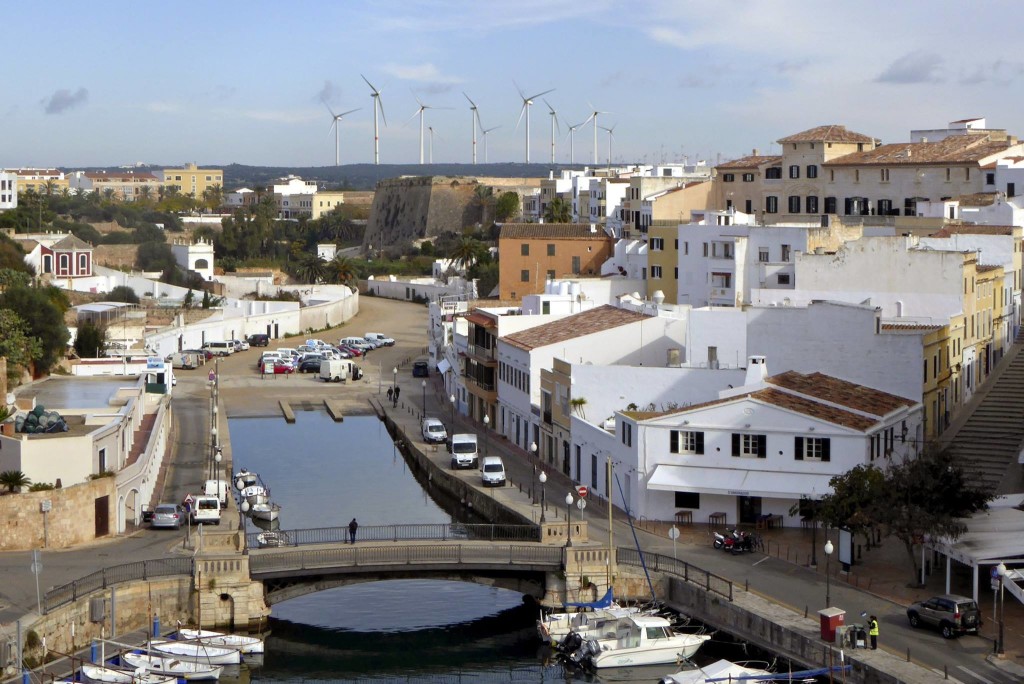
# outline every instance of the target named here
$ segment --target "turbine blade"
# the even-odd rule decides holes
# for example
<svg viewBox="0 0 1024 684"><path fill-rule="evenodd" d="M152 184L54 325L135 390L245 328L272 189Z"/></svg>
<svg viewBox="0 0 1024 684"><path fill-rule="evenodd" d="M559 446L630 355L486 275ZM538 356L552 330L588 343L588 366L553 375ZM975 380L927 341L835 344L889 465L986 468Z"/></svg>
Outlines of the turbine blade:
<svg viewBox="0 0 1024 684"><path fill-rule="evenodd" d="M347 115L355 112L360 110L362 108L355 108L355 109L347 111L337 115L335 117L339 119Z"/></svg>
<svg viewBox="0 0 1024 684"><path fill-rule="evenodd" d="M522 120L528 106L528 100L524 100L524 102L518 119L514 130L518 130L518 126L519 126Z"/></svg>
<svg viewBox="0 0 1024 684"><path fill-rule="evenodd" d="M513 78L513 82L518 92L521 99L525 101L526 100L527 100L523 91L516 81Z"/></svg>
<svg viewBox="0 0 1024 684"><path fill-rule="evenodd" d="M555 89L551 88L553 89L546 90L530 97L525 99L533 100L542 96L550 93L554 91Z"/></svg>
<svg viewBox="0 0 1024 684"><path fill-rule="evenodd" d="M594 119L596 115L596 111L595 113L593 113L589 116L581 123L577 125L577 128L581 127L588 123L593 119Z"/></svg>
<svg viewBox="0 0 1024 684"><path fill-rule="evenodd" d="M382 98L378 92L376 97L384 125L387 126L386 116L384 110Z"/></svg>
<svg viewBox="0 0 1024 684"><path fill-rule="evenodd" d="M336 115L333 111L333 110L324 98L321 98L321 99L323 103L330 113L331 113L332 117L336 117Z"/></svg>
<svg viewBox="0 0 1024 684"><path fill-rule="evenodd" d="M334 119L329 127L328 131L325 137L330 137L331 134L335 129L337 125L337 119Z"/></svg>
<svg viewBox="0 0 1024 684"><path fill-rule="evenodd" d="M403 125L406 125L418 116L421 115L422 109L418 109L409 119L405 121Z"/></svg>
<svg viewBox="0 0 1024 684"><path fill-rule="evenodd" d="M366 78L366 77L361 74L361 77L367 84L370 87L374 94L379 94L379 90L371 83Z"/></svg>
<svg viewBox="0 0 1024 684"><path fill-rule="evenodd" d="M471 98L463 91L463 93L462 93L466 99L471 105L471 109L476 110L477 110L477 106Z"/></svg>

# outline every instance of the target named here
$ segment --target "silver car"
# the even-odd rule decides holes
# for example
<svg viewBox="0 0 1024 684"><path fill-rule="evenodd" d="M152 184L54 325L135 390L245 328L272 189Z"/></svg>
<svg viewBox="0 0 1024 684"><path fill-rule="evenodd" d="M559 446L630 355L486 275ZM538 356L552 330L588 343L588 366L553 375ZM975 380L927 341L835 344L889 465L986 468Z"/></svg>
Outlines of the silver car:
<svg viewBox="0 0 1024 684"><path fill-rule="evenodd" d="M159 504L154 511L152 519L150 524L151 528L162 528L179 529L185 520L184 511L181 506L174 504Z"/></svg>

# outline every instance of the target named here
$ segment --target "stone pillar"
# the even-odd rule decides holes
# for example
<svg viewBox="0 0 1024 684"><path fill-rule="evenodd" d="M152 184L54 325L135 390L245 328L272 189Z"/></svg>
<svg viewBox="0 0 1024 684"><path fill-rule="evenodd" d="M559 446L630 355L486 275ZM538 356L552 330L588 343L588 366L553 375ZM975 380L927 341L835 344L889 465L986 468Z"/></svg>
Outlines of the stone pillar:
<svg viewBox="0 0 1024 684"><path fill-rule="evenodd" d="M241 531L203 530L202 548L196 556L195 573L193 580L193 618L197 626L204 628L220 628L246 630L256 630L262 628L271 611L266 602L262 583L250 580L249 557L243 551L244 541Z"/></svg>

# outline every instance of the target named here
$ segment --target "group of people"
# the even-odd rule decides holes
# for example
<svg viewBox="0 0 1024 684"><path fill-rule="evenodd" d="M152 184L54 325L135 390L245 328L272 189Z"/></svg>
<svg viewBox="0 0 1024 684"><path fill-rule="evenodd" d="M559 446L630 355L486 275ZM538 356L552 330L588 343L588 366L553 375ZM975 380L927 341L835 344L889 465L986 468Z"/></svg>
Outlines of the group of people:
<svg viewBox="0 0 1024 684"><path fill-rule="evenodd" d="M400 387L396 385L396 386L388 388L387 393L387 397L389 401L393 403L393 408L397 408L397 406L400 394Z"/></svg>

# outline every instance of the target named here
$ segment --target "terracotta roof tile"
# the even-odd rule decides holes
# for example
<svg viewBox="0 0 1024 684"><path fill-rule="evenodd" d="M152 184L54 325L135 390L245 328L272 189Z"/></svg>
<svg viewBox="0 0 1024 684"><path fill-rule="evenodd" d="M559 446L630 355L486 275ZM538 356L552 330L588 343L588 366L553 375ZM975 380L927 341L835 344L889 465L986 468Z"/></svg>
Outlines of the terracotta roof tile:
<svg viewBox="0 0 1024 684"><path fill-rule="evenodd" d="M962 206L990 206L996 202L997 193L975 193L963 195L954 198Z"/></svg>
<svg viewBox="0 0 1024 684"><path fill-rule="evenodd" d="M898 143L881 146L871 150L849 154L824 162L824 166L910 165L974 163L1015 146L1007 142L990 142L986 136L953 136L937 142L911 143Z"/></svg>
<svg viewBox="0 0 1024 684"><path fill-rule="evenodd" d="M851 131L842 125L824 125L810 129L779 139L777 143L818 142L861 143L875 143L875 138Z"/></svg>
<svg viewBox="0 0 1024 684"><path fill-rule="evenodd" d="M591 231L591 223L513 223L511 224L504 224L501 228L499 239L603 239L611 239L602 227L596 226L594 231Z"/></svg>
<svg viewBox="0 0 1024 684"><path fill-rule="evenodd" d="M521 349L528 350L565 341L643 320L644 316L639 313L606 305L605 305L556 321L531 328L500 338L500 340Z"/></svg>
<svg viewBox="0 0 1024 684"><path fill-rule="evenodd" d="M931 237L944 238L959 234L969 235L973 234L978 235L1002 235L1011 236L1017 227L1012 226L978 225L970 224L965 225L949 225L945 226L940 230L932 234Z"/></svg>
<svg viewBox="0 0 1024 684"><path fill-rule="evenodd" d="M804 374L793 371L787 372L769 377L766 382L776 386L848 408L878 416L883 416L902 407L909 407L915 404L913 400L846 381L820 373Z"/></svg>
<svg viewBox="0 0 1024 684"><path fill-rule="evenodd" d="M914 332L925 331L932 331L940 329L943 326L935 324L903 323L884 323L880 325L882 330L897 331L910 331Z"/></svg>
<svg viewBox="0 0 1024 684"><path fill-rule="evenodd" d="M773 389L765 389L751 394L752 398L778 407L800 413L827 422L862 431L868 430L877 423L879 419L865 416L799 396Z"/></svg>
<svg viewBox="0 0 1024 684"><path fill-rule="evenodd" d="M977 273L986 273L994 271L998 269L1002 269L1004 266L998 265L977 264L976 269Z"/></svg>
<svg viewBox="0 0 1024 684"><path fill-rule="evenodd" d="M491 316L479 311L474 311L464 317L469 322L475 325L492 328L496 327L497 323Z"/></svg>
<svg viewBox="0 0 1024 684"><path fill-rule="evenodd" d="M721 169L750 168L756 168L763 165L776 163L781 161L782 157L777 155L773 156L759 155L752 155L733 160L717 165L716 168Z"/></svg>

